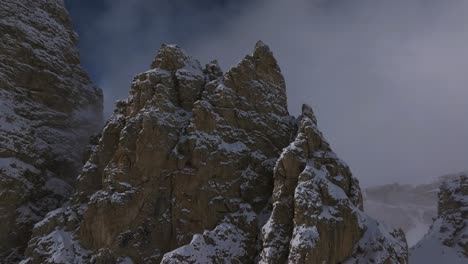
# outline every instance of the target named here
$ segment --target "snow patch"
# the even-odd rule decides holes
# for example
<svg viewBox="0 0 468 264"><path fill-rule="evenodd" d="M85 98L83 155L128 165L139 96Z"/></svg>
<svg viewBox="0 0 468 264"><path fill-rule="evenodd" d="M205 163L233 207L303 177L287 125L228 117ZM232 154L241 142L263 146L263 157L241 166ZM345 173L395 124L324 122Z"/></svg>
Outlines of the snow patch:
<svg viewBox="0 0 468 264"><path fill-rule="evenodd" d="M316 226L311 226L301 225L299 226L295 226L293 232L293 236L291 240L290 245L292 249L309 249L315 247L320 237L317 229Z"/></svg>
<svg viewBox="0 0 468 264"><path fill-rule="evenodd" d="M204 232L203 235L198 234L194 235L190 244L176 249L164 255L161 264L167 264L192 263L233 263L238 259L247 255L245 247L246 234L235 225L227 223L222 223L213 230Z"/></svg>
<svg viewBox="0 0 468 264"><path fill-rule="evenodd" d="M90 253L89 251L81 247L81 246L72 233L60 228L58 228L46 236L42 237L36 242L39 246L35 249L40 255L47 256L45 260L46 263L68 264L70 263L77 264L81 264L88 263L87 258ZM28 259L26 259L22 261L21 260L20 264L28 264Z"/></svg>

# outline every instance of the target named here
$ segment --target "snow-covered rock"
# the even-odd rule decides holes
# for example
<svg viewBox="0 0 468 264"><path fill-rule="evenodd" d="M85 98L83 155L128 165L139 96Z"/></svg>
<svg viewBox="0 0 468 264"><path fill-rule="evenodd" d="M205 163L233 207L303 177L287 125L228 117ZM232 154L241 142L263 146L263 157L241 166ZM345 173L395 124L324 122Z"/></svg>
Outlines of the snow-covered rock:
<svg viewBox="0 0 468 264"><path fill-rule="evenodd" d="M406 263L407 253L406 243L401 232L388 229L362 213L362 198L357 180L352 176L348 166L333 153L319 131L311 107L304 105L301 117L297 119L288 114L285 81L269 47L258 41L254 52L224 74L215 61L203 67L175 45L163 45L153 62L150 70L135 77L127 100L118 102L115 112L105 127L97 144L79 176L78 188L70 205L49 215L36 226L23 263L53 263L65 246L69 249L63 259L73 263L284 263L334 263L338 262L359 263ZM58 233L64 243L55 242Z"/></svg>
<svg viewBox="0 0 468 264"><path fill-rule="evenodd" d="M367 216L362 211L362 196L357 179L353 177L348 166L335 155L317 127L317 123L310 107L303 105L302 115L298 119L299 129L295 139L288 147L284 149L275 166L274 171L275 184L272 197L273 209L270 217L262 230L262 248L259 264L279 263L407 263L407 246L403 233L386 227Z"/></svg>
<svg viewBox="0 0 468 264"><path fill-rule="evenodd" d="M410 252L410 263L418 264L429 263L443 263L460 264L468 263L468 176L464 174L451 179L446 180L441 186L439 194L438 212L438 216L423 239L412 248Z"/></svg>
<svg viewBox="0 0 468 264"><path fill-rule="evenodd" d="M0 259L6 263L16 261L21 255L30 237L32 225L44 217L47 212L61 206L63 200L73 193L71 186L82 165L84 147L90 135L100 129L102 109L102 95L100 90L92 85L87 75L79 64L79 55L76 48L77 37L72 28L70 19L62 1L32 0L2 0L0 6L0 171Z"/></svg>

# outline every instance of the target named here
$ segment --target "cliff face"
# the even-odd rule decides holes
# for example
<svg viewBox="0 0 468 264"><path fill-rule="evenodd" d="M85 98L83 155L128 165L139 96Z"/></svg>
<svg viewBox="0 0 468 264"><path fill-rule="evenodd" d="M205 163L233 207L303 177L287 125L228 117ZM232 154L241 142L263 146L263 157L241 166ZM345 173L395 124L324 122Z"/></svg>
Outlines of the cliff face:
<svg viewBox="0 0 468 264"><path fill-rule="evenodd" d="M76 48L77 37L72 28L69 16L62 1L30 0L2 0L0 7L0 30L1 34L0 49L0 222L0 259L14 261L25 247L30 237L32 225L44 217L47 212L60 206L63 199L69 196L72 192L70 184L77 175L82 164L82 154L90 135L100 128L102 109L102 95L100 90L92 85L88 77L79 64L79 55Z"/></svg>
<svg viewBox="0 0 468 264"><path fill-rule="evenodd" d="M468 259L468 177L465 173L454 178L447 180L440 186L438 208L438 215L426 236L411 249L410 259L411 263L419 264L420 263L451 263L455 264L462 263L466 263Z"/></svg>
<svg viewBox="0 0 468 264"><path fill-rule="evenodd" d="M300 118L291 117L287 110L285 83L275 58L267 46L259 41L254 52L224 74L214 61L204 68L177 46L164 45L158 53L150 70L135 77L127 100L119 102L114 114L107 124L80 176L77 192L69 206L55 210L35 226L33 238L29 243L24 263L319 263L329 263L406 263L407 254L405 241L401 232L387 229L362 213L362 199L358 183L346 165L336 157L319 131L311 107L304 105Z"/></svg>

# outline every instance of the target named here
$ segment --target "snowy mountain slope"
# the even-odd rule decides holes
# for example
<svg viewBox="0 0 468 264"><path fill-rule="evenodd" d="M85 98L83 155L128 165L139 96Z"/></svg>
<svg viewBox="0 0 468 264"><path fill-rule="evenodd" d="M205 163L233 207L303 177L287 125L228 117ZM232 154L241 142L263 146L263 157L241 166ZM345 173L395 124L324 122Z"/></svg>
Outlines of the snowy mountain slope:
<svg viewBox="0 0 468 264"><path fill-rule="evenodd" d="M454 178L445 180L440 189L439 195L438 212L438 216L432 225L429 231L420 242L419 242L411 249L410 256L410 263L420 264L425 263L451 263L455 264L468 263L468 177L465 173Z"/></svg>

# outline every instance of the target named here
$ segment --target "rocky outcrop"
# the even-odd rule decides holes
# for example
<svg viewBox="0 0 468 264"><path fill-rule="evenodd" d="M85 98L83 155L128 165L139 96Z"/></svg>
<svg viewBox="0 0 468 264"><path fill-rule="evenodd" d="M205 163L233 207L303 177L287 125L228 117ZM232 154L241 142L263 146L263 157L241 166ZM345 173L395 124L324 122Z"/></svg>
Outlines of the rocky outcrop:
<svg viewBox="0 0 468 264"><path fill-rule="evenodd" d="M43 218L47 212L61 206L63 200L72 193L71 184L77 176L82 165L84 147L90 135L101 128L102 98L101 90L92 85L87 75L80 66L79 55L76 48L77 37L72 28L70 19L62 1L30 0L2 0L0 7L0 30L1 34L0 49L0 222L0 262L15 262L20 256L30 238L32 225Z"/></svg>
<svg viewBox="0 0 468 264"><path fill-rule="evenodd" d="M305 105L299 118L291 117L287 110L285 83L275 58L267 46L258 42L252 55L248 55L237 65L224 74L215 61L204 68L181 49L172 45L163 45L152 64L152 69L135 77L127 100L118 103L114 114L105 127L99 140L81 173L77 191L69 206L51 212L34 229L34 236L27 249L27 257L22 263L305 263L339 262L356 263L406 263L406 244L401 232L387 229L362 213L362 199L358 183L346 165L336 157L317 128L317 123L310 107Z"/></svg>
<svg viewBox="0 0 468 264"><path fill-rule="evenodd" d="M282 153L276 164L274 172L275 184L272 201L273 209L270 217L262 229L263 245L259 263L406 263L406 245L401 231L390 231L362 213L362 197L358 182L352 175L347 165L334 154L318 129L316 120L310 108L304 105L302 113L298 120L299 128L296 138Z"/></svg>
<svg viewBox="0 0 468 264"><path fill-rule="evenodd" d="M438 215L426 236L411 249L410 259L410 263L448 263L459 264L468 262L468 176L464 174L452 179L447 180L440 186L438 208Z"/></svg>

